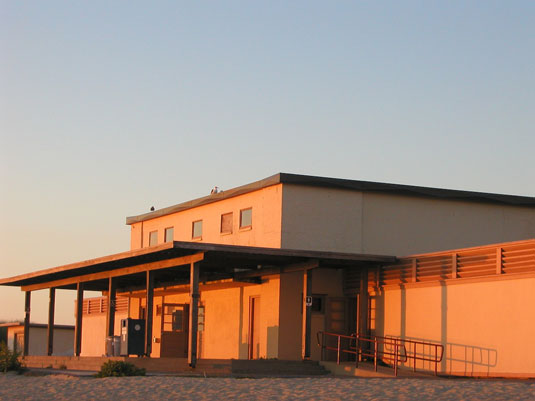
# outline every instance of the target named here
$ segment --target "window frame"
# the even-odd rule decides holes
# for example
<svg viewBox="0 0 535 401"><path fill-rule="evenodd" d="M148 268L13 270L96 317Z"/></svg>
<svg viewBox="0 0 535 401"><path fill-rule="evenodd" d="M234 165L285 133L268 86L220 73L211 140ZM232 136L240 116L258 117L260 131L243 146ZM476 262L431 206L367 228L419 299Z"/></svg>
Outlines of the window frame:
<svg viewBox="0 0 535 401"><path fill-rule="evenodd" d="M164 230L164 243L171 242L175 241L174 240L174 226L170 226L172 227L166 227ZM169 239L168 236L168 231L171 230L172 236L173 237Z"/></svg>
<svg viewBox="0 0 535 401"><path fill-rule="evenodd" d="M192 222L192 240L202 240L203 228L203 221L204 220L200 219ZM195 236L195 227L196 223L200 223L201 225L200 231L201 231L199 236Z"/></svg>
<svg viewBox="0 0 535 401"><path fill-rule="evenodd" d="M233 212L227 212L229 213L225 213L221 214L220 221L220 234L223 235L228 235L233 233ZM223 218L226 216L230 216L230 231L223 231Z"/></svg>
<svg viewBox="0 0 535 401"><path fill-rule="evenodd" d="M158 245L158 230L154 230L149 232L149 237L148 241L149 247ZM153 245L151 242L152 237L153 233L155 236L155 242Z"/></svg>
<svg viewBox="0 0 535 401"><path fill-rule="evenodd" d="M239 229L242 230L252 229L253 223L253 221L252 216L253 218L252 210L253 208L251 207L247 207L249 208L240 209ZM246 225L243 224L243 213L250 210L251 215L250 218L250 224Z"/></svg>

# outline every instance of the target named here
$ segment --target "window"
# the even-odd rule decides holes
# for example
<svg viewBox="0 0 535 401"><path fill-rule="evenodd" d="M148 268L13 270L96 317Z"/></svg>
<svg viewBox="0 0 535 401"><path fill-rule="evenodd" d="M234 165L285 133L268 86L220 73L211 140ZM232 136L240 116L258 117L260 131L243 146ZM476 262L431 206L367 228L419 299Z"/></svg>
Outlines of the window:
<svg viewBox="0 0 535 401"><path fill-rule="evenodd" d="M232 213L222 214L221 217L221 224L220 231L222 234L231 233L233 232L233 213L231 212Z"/></svg>
<svg viewBox="0 0 535 401"><path fill-rule="evenodd" d="M249 209L244 209L240 211L240 228L245 228L252 227L252 208L247 208Z"/></svg>
<svg viewBox="0 0 535 401"><path fill-rule="evenodd" d="M157 245L158 241L158 233L157 231L153 231L149 233L149 246L152 246Z"/></svg>
<svg viewBox="0 0 535 401"><path fill-rule="evenodd" d="M201 239L202 237L202 220L198 220L200 221L194 221L192 224L192 239Z"/></svg>
<svg viewBox="0 0 535 401"><path fill-rule="evenodd" d="M174 240L174 228L172 227L170 227L165 229L165 235L164 240L166 243Z"/></svg>

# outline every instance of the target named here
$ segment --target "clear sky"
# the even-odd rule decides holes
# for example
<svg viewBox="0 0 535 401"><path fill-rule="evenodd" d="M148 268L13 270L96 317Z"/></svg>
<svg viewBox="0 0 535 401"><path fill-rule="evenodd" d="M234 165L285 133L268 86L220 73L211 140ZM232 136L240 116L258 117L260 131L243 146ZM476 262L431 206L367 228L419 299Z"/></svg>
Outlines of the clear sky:
<svg viewBox="0 0 535 401"><path fill-rule="evenodd" d="M130 233L124 218L208 194L213 185L226 189L254 181L281 171L344 178L535 196L535 1L196 1L90 1L0 1L0 278L128 250ZM0 319L23 319L23 296L20 290L0 286ZM58 290L57 323L73 323L73 294ZM32 321L47 322L47 291L36 292L32 299Z"/></svg>

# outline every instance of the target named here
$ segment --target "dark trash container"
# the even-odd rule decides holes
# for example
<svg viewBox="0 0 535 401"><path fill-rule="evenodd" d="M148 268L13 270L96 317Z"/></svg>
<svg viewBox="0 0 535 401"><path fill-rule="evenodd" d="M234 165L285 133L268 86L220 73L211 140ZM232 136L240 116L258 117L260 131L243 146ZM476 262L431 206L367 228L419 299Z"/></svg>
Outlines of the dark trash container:
<svg viewBox="0 0 535 401"><path fill-rule="evenodd" d="M121 320L120 354L121 356L136 355L141 356L144 354L145 342L145 319L136 319L128 318Z"/></svg>

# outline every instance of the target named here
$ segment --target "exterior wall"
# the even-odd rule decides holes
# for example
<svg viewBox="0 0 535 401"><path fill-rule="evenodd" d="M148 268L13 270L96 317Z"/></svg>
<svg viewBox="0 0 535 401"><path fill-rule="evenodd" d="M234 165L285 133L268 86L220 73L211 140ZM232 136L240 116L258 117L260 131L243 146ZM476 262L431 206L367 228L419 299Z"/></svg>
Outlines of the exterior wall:
<svg viewBox="0 0 535 401"><path fill-rule="evenodd" d="M280 248L281 242L281 209L282 185L280 184L261 189L253 192L222 200L216 202L134 224L131 227L131 250L147 247L149 243L149 232L158 230L158 244L164 243L165 228L174 226L174 241L192 241L192 222L203 219L203 229L202 242L226 244L231 245L256 246ZM233 211L233 234L220 234L221 215ZM252 207L252 228L239 229L240 210Z"/></svg>
<svg viewBox="0 0 535 401"><path fill-rule="evenodd" d="M361 253L362 235L362 192L315 187L300 186L285 184L283 188L282 205L282 230L281 247L291 249L322 250L329 251Z"/></svg>
<svg viewBox="0 0 535 401"><path fill-rule="evenodd" d="M503 278L474 281L468 279L459 284L409 285L396 289L387 289L375 298L376 320L371 323L376 335L390 335L410 339L438 342L445 346L445 355L438 371L449 374L484 376L535 376L535 312L533 308L535 304L535 277L509 279ZM427 363L426 368L430 370L435 368ZM423 361L416 366L422 368Z"/></svg>
<svg viewBox="0 0 535 401"><path fill-rule="evenodd" d="M285 184L283 188L282 225L281 247L285 248L373 254L402 255L429 252L501 242L520 240L535 237L535 208L521 207L484 203L437 199L388 194L368 193L346 190L302 186Z"/></svg>
<svg viewBox="0 0 535 401"><path fill-rule="evenodd" d="M204 331L200 332L198 342L200 358L215 359L248 359L249 325L249 316L250 298L254 296L260 296L260 320L259 324L260 338L259 358L278 358L279 328L279 293L280 281L278 275L264 277L261 285L246 285L238 287L222 289L200 289L200 305L205 307L205 326ZM189 293L181 293L154 297L154 309L163 302L167 303L190 304ZM152 357L160 357L161 321L161 316L154 315L153 335L157 341L153 346ZM131 312L135 313L135 307L131 306ZM137 302L130 302L133 305Z"/></svg>
<svg viewBox="0 0 535 401"><path fill-rule="evenodd" d="M535 237L535 208L521 207L450 200L438 200L405 196L365 193L363 201L363 235L362 252L372 254L391 254L396 256L483 245L493 243L521 240Z"/></svg>
<svg viewBox="0 0 535 401"><path fill-rule="evenodd" d="M54 329L53 355L62 356L72 356L74 347L74 329L60 328ZM30 327L30 332L29 355L33 355L40 356L47 355L47 327ZM8 342L7 342L9 349L13 350L14 346L15 334L24 334L24 325L20 326L8 327Z"/></svg>
<svg viewBox="0 0 535 401"><path fill-rule="evenodd" d="M96 314L83 314L82 333L81 356L103 356L106 352L106 313L100 313ZM121 320L128 317L126 312L115 312L115 319L114 332L115 336L119 336L121 328L120 327Z"/></svg>
<svg viewBox="0 0 535 401"><path fill-rule="evenodd" d="M303 279L303 271L281 274L280 295L280 311L279 358L289 360L300 360L302 356L302 335ZM317 296L323 296L327 304L331 298L343 297L342 270L324 269L319 268L312 271L312 295ZM312 312L311 319L311 352L310 359L319 361L322 353L316 343L316 332L325 330L328 317L328 308L326 304L322 312Z"/></svg>

